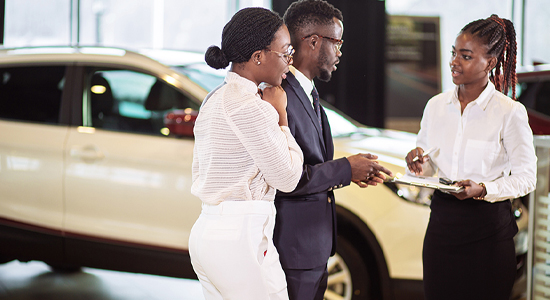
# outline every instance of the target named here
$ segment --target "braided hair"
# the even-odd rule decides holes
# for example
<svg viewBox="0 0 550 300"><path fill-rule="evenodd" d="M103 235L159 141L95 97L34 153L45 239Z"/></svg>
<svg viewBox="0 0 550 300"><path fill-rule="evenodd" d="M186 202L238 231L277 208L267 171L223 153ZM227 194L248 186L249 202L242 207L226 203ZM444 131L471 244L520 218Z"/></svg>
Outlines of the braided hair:
<svg viewBox="0 0 550 300"><path fill-rule="evenodd" d="M343 22L343 16L340 10L336 8L331 4L323 0L300 0L291 4L287 9L283 17L284 21L288 28L289 32L292 37L295 37L299 30L309 25L332 25L334 17ZM293 43L294 47L298 46L298 43Z"/></svg>
<svg viewBox="0 0 550 300"><path fill-rule="evenodd" d="M468 24L462 29L460 33L469 33L480 38L483 43L488 47L488 54L497 58L497 63L495 67L495 73L491 69L490 78L495 85L496 89L505 94L512 88L512 99L515 100L517 79L516 74L516 60L517 52L516 33L513 24L510 20L500 18L495 13L488 18L474 21ZM501 76L501 68L503 73Z"/></svg>
<svg viewBox="0 0 550 300"><path fill-rule="evenodd" d="M264 8L244 8L237 12L224 27L222 33L221 49L217 46L210 46L207 50L205 56L205 60L208 65L216 69L221 69L227 67L230 62L239 63L247 62L255 51L265 49L270 45L274 38L276 33L283 24L282 18L276 13Z"/></svg>

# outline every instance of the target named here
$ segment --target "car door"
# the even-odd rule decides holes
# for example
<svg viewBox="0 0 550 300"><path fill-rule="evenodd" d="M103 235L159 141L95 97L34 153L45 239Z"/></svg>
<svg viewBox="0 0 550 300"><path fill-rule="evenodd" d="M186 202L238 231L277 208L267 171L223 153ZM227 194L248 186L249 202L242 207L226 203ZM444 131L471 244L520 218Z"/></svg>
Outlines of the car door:
<svg viewBox="0 0 550 300"><path fill-rule="evenodd" d="M53 65L20 65L0 66L0 255L8 258L52 260L61 254L61 239L63 204L63 148L69 127L62 121L64 117L63 101L66 87L66 66L61 64ZM38 246L43 250L39 252L35 251Z"/></svg>
<svg viewBox="0 0 550 300"><path fill-rule="evenodd" d="M167 113L179 109L198 110L199 104L156 76L140 71L118 68L87 67L82 69L84 88L81 106L75 108L82 117L80 125L70 130L67 142L66 156L65 183L66 214L64 226L68 234L78 239L98 241L102 243L123 244L127 247L160 247L164 249L187 250L189 232L200 212L201 201L190 193L193 146L193 137L175 137L164 124L164 118Z"/></svg>

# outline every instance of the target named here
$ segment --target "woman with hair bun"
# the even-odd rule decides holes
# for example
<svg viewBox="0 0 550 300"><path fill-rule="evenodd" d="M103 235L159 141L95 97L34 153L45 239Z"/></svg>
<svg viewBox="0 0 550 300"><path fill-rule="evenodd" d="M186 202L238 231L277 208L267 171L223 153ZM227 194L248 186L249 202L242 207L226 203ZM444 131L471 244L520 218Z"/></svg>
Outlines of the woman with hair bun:
<svg viewBox="0 0 550 300"><path fill-rule="evenodd" d="M189 239L189 250L193 267L201 283L206 299L266 300L271 299L288 299L285 276L280 264L278 253L272 241L275 218L274 196L277 190L288 192L294 190L302 174L303 155L288 127L286 108L286 94L280 86L292 60L293 49L290 43L289 33L281 18L274 12L261 8L246 8L237 12L223 28L221 48L213 45L206 51L205 60L212 67L218 69L231 65L223 84L210 93L204 101L194 127L195 143L193 159L193 174L192 193L202 200L202 212L191 231ZM266 83L268 87L259 90L260 83Z"/></svg>
<svg viewBox="0 0 550 300"><path fill-rule="evenodd" d="M452 48L450 66L455 89L435 96L426 105L417 139L417 148L410 151L406 158L409 170L414 173L428 175L429 169L423 149L433 148L437 150L429 155L429 159L438 169L438 177L446 177L463 188L460 192L451 194L435 191L431 204L431 213L423 248L424 291L426 300L454 299L509 300L516 274L516 265L514 237L518 230L512 211L510 199L521 197L533 191L536 184L536 158L533 143L533 137L525 107L515 100L516 68L516 35L512 21L493 15L488 18L474 21L465 26L458 35ZM507 96L510 88L512 98Z"/></svg>

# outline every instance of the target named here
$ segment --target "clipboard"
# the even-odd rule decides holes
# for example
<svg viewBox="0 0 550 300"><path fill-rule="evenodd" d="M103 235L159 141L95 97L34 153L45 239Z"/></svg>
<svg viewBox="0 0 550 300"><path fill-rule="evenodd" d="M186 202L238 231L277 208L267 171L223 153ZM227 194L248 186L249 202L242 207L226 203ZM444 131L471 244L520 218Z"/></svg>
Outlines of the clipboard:
<svg viewBox="0 0 550 300"><path fill-rule="evenodd" d="M464 187L460 187L452 185L444 184L439 182L439 177L430 177L414 176L406 174L398 178L392 178L392 182L427 188L439 190L446 192L451 192L456 193L462 191Z"/></svg>

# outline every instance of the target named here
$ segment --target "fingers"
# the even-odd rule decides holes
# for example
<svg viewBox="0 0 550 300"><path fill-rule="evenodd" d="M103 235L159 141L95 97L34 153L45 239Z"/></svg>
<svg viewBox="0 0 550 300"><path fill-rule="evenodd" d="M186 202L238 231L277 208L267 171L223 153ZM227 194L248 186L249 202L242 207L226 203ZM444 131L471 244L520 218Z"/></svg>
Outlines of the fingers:
<svg viewBox="0 0 550 300"><path fill-rule="evenodd" d="M359 154L362 156L368 159L374 160L379 158L378 157L377 155L374 155L370 153L365 153L367 154Z"/></svg>
<svg viewBox="0 0 550 300"><path fill-rule="evenodd" d="M461 180L463 181L459 181L455 183L455 185L463 187L468 187L472 186L473 181L469 180Z"/></svg>
<svg viewBox="0 0 550 300"><path fill-rule="evenodd" d="M376 162L375 166L374 164L374 169L378 170L377 171L376 175L380 174L381 175L384 177L383 179L385 179L385 177L382 173L384 173L391 177L393 174L390 170L381 165Z"/></svg>
<svg viewBox="0 0 550 300"><path fill-rule="evenodd" d="M370 185L375 185L379 183L383 183L384 181L385 180L380 177L374 176L375 177L371 177L367 178L364 182Z"/></svg>
<svg viewBox="0 0 550 300"><path fill-rule="evenodd" d="M422 165L427 159L423 157L424 150L422 148L418 147L409 152L406 157L405 159L408 167L411 172L417 174L422 174L423 168L422 170ZM416 161L414 160L417 159Z"/></svg>
<svg viewBox="0 0 550 300"><path fill-rule="evenodd" d="M359 180L352 180L352 182L353 182L359 186L359 187L364 188L368 187L368 184L363 182Z"/></svg>
<svg viewBox="0 0 550 300"><path fill-rule="evenodd" d="M477 183L473 181L468 179L469 180L463 180L456 183L457 186L460 186L464 188L461 192L454 194L458 199L462 200L478 196L482 191L482 187L477 184Z"/></svg>
<svg viewBox="0 0 550 300"><path fill-rule="evenodd" d="M350 163L352 171L352 178L359 186L363 186L357 182L362 182L371 185L376 185L377 183L381 183L386 179L386 175L393 176L393 173L387 168L379 164L380 163L373 158L378 158L377 156L369 153L367 154L358 154L351 156L347 158Z"/></svg>

